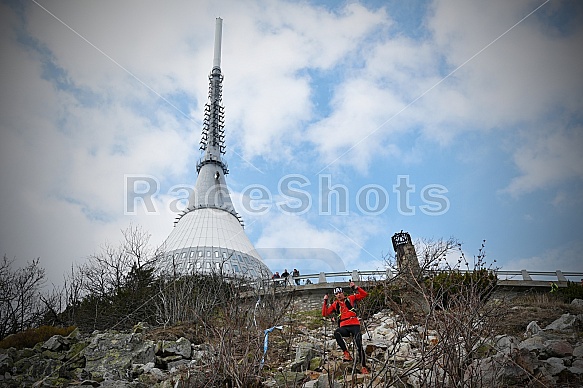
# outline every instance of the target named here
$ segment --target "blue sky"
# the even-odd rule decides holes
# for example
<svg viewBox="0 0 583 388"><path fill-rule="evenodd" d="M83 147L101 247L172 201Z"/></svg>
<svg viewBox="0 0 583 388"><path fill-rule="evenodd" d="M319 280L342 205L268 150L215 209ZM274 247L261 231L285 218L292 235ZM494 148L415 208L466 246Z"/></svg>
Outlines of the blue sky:
<svg viewBox="0 0 583 388"><path fill-rule="evenodd" d="M394 232L407 231L416 239L458 238L467 256L474 256L485 239L487 256L504 269L583 271L583 53L583 5L577 1L302 1L199 1L147 2L3 1L0 5L1 78L0 131L0 252L23 263L39 256L52 282L58 282L72 264L80 264L105 243L116 244L131 223L151 233L151 245L160 245L171 231L176 214L171 205L185 197L180 189L193 184L212 56L215 16L223 18L223 101L226 108L227 179L236 207L245 220L246 231L273 271L296 267L302 272L383 268ZM126 176L150 177L157 182L156 215L139 206L134 215L124 212ZM298 205L294 198L310 198L301 212L283 212L281 207ZM333 190L329 213L326 209L320 181Z"/></svg>

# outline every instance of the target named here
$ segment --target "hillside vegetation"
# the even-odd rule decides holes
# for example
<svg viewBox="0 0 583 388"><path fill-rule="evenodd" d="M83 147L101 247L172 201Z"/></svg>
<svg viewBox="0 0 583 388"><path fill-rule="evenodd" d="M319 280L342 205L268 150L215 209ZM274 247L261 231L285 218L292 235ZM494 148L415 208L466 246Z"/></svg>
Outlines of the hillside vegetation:
<svg viewBox="0 0 583 388"><path fill-rule="evenodd" d="M76 327L86 335L96 330L131 331L138 322L147 322L153 328L143 333L145 339L154 341L186 339L194 346L203 346L206 359L201 361L204 365L213 365L212 373L184 380L186 386L206 386L251 387L258 386L291 367L290 362L297 357L298 338L324 343L323 350L334 347L329 342L334 325L322 319L318 311L299 311L295 293L280 294L269 283L260 288L250 287L245 279L227 279L220 271L205 275L161 270L155 266L160 254L147 248L149 236L138 228L131 228L124 232L125 242L118 247L106 246L83 265L73 268L62 287L43 293L44 270L36 259L21 269L12 269L13 263L5 257L0 266L0 348L26 349L57 334L65 336ZM418 378L421 385L430 383L445 386L484 386L484 370L475 367L476 360L492 355L490 349L500 334L522 336L532 320L544 327L565 313L580 314L580 310L569 304L574 298L583 298L583 287L577 283L543 294L522 295L511 299L495 296L496 278L492 269L486 267L483 245L478 256L469 263L462 254L457 266L450 266L445 260L446 254L457 246L451 241L431 243L420 256L422 269L433 268L432 272L423 271L418 278L396 271L396 277L378 281L357 309L365 325L380 316L391 321L393 350L384 350L383 382L399 386L412 372L402 364L391 364L405 341L413 341L418 360L414 370L433 371ZM331 350L314 369L331 377L329 382L340 377L330 375L335 352ZM334 371L345 373L341 380L345 386L359 386L355 379L349 385L346 367L334 366ZM265 330L270 330L269 351L264 355ZM286 381L283 386L299 386L300 381ZM469 274L458 269L463 266L472 270ZM582 337L579 327L576 336Z"/></svg>

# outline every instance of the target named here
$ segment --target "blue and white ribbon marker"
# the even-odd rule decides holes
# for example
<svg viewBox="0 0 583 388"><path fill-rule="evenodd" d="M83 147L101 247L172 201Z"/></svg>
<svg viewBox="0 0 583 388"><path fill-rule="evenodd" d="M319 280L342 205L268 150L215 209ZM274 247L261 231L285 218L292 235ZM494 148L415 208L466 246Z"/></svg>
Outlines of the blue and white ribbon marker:
<svg viewBox="0 0 583 388"><path fill-rule="evenodd" d="M265 330L264 331L265 336L264 341L264 352L260 365L260 369L263 368L264 363L266 354L268 349L268 341L269 333L276 329L282 330L283 328L283 326L275 326Z"/></svg>

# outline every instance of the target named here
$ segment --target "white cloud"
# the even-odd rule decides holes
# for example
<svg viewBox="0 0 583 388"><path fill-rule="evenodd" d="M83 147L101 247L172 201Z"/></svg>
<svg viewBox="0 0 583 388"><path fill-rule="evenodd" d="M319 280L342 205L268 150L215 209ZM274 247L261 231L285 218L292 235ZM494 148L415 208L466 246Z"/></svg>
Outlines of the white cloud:
<svg viewBox="0 0 583 388"><path fill-rule="evenodd" d="M0 96L0 209L3 220L0 246L7 254L25 260L40 256L50 262L53 273L92 252L106 239L114 239L132 221L154 234L153 244L161 243L172 227L173 214L167 208L171 198L162 193L157 199L164 209L159 216L123 216L123 175L141 173L156 176L164 187L178 182L193 184L203 106L207 96L208 75L212 62L214 16L224 17L223 60L228 150L252 162L267 161L274 171L286 171L290 164L317 171L330 163L344 178L353 167L363 176L394 161L410 160L423 164L424 150L416 150L417 144L447 146L470 131L505 133L545 126L544 130L530 131L521 146L506 151L513 155L519 174L506 189L514 196L574 180L581 181L581 127L564 128L580 112L583 68L581 55L576 55L583 28L577 25L569 33L557 34L535 17L529 18L453 75L393 118L395 114L431 88L451 69L458 66L538 5L531 2L437 2L425 23L431 31L424 41L409 39L395 31L390 8L370 10L354 2L331 11L306 3L260 0L211 2L40 2L67 26L34 3L27 3L21 16L4 4L0 6L1 79L4 91ZM372 258L362 248L380 232L379 221L351 218L330 220L307 214L305 219L280 215L254 225L261 228L258 244L267 247L320 247L337 251L349 266ZM329 101L319 100L320 87L332 93ZM563 203L567 194L555 196L555 204Z"/></svg>
<svg viewBox="0 0 583 388"><path fill-rule="evenodd" d="M552 129L538 130L534 129L523 136L523 142L514 153L514 160L521 174L512 180L504 191L515 197L543 188L551 187L569 180L575 180L579 181L583 179L583 155L581 151L583 147L583 127L578 127L570 130ZM557 203L562 202L558 196L555 201Z"/></svg>
<svg viewBox="0 0 583 388"><path fill-rule="evenodd" d="M570 243L560 247L552 248L543 251L538 255L530 257L519 258L508 263L504 269L515 270L527 269L529 271L551 271L560 270L564 272L583 272L583 263L580 259L580 253L583 248L583 243L579 242ZM571 278L572 281L577 281L580 279L575 279Z"/></svg>
<svg viewBox="0 0 583 388"><path fill-rule="evenodd" d="M364 247L371 235L378 233L380 229L381 220L372 218L361 218L354 216L323 217L330 222L320 225L312 220L309 216L303 217L292 215L270 213L269 217L263 217L263 232L256 245L259 250L274 249L302 249L302 251L296 251L300 260L320 260L318 250L325 250L333 252L337 257L338 262L328 262L330 269L324 268L316 271L332 271L370 268L371 264L374 268L382 266L383 258L367 251ZM321 268L326 266L321 263ZM328 261L328 256L324 255Z"/></svg>

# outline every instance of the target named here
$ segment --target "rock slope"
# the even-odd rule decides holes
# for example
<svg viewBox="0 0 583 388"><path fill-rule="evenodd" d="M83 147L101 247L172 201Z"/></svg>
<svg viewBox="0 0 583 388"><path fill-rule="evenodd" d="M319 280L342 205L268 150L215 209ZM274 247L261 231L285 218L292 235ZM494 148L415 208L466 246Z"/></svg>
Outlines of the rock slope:
<svg viewBox="0 0 583 388"><path fill-rule="evenodd" d="M31 349L0 349L0 387L13 387L51 386L60 387L87 386L102 387L173 387L187 375L192 376L198 373L211 373L209 362L212 358L209 345L192 343L184 337L174 340L154 340L146 338L147 324L140 323L129 333L111 331L97 332L84 336L76 330L67 337L55 336ZM364 339L371 373L367 375L355 373L357 365L343 362L328 326L306 331L294 339L295 357L278 366L271 365L271 372L266 371L262 385L268 387L291 386L312 388L317 387L341 387L344 381L350 381L352 386L384 386L396 376L401 376L400 386L420 387L425 382L431 384L441 377L439 370L424 370L419 362L424 355L422 349L427 349L441 341L435 333L429 332L422 336L416 335L424 330L419 327L404 327L389 311L377 314L369 320ZM478 371L486 386L497 384L507 386L583 386L583 314L565 314L542 329L536 322L531 322L521 338L506 335L496 337L489 349L481 358L476 358L468 370ZM574 304L582 305L583 301L575 299Z"/></svg>

